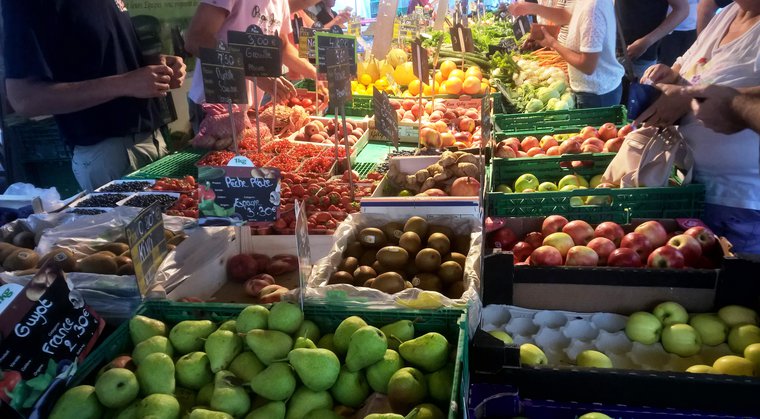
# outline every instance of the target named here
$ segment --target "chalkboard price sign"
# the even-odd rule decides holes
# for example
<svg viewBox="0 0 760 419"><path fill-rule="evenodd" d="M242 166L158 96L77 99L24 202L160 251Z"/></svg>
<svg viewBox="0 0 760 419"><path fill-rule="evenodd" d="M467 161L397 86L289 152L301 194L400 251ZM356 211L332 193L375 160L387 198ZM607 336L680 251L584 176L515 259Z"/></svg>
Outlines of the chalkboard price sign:
<svg viewBox="0 0 760 419"><path fill-rule="evenodd" d="M412 44L412 53L413 69L414 75L424 83L429 84L430 65L428 58L428 53L427 49L423 47L419 41L414 41Z"/></svg>
<svg viewBox="0 0 760 419"><path fill-rule="evenodd" d="M356 38L348 35L341 35L323 32L316 33L316 52L317 68L319 73L327 73L327 51L336 48L350 50L350 52L345 58L351 66L351 70L355 73L357 68L356 55Z"/></svg>
<svg viewBox="0 0 760 419"><path fill-rule="evenodd" d="M276 168L267 168L228 166L205 166L199 168L199 180L201 201L199 205L200 215L199 225L239 225L249 222L255 222L276 221L280 202L280 171Z"/></svg>
<svg viewBox="0 0 760 419"><path fill-rule="evenodd" d="M158 203L154 203L139 213L126 228L126 234L130 249L139 290L143 296L147 292L149 285L153 282L159 266L168 252L164 232L164 227L161 209Z"/></svg>
<svg viewBox="0 0 760 419"><path fill-rule="evenodd" d="M226 48L215 49L201 48L200 53L201 67L206 103L225 103L248 104L248 97L245 79L244 62L242 54L230 50Z"/></svg>
<svg viewBox="0 0 760 419"><path fill-rule="evenodd" d="M354 50L348 47L331 48L326 51L326 60L328 87L331 102L335 109L336 109L352 99L351 90L351 79L356 75L356 69L351 66L349 57L354 56L355 58Z"/></svg>
<svg viewBox="0 0 760 419"><path fill-rule="evenodd" d="M397 148L399 139L398 123L396 111L391 106L387 93L373 89L373 108L375 112L375 128Z"/></svg>
<svg viewBox="0 0 760 419"><path fill-rule="evenodd" d="M246 32L236 31L228 31L228 46L230 51L240 53L243 57L245 75L251 77L278 77L282 75L281 39L275 35L269 35L263 34L260 28L255 25L251 25Z"/></svg>
<svg viewBox="0 0 760 419"><path fill-rule="evenodd" d="M465 26L459 23L450 28L450 34L453 50L459 52L474 52L474 43L471 28Z"/></svg>
<svg viewBox="0 0 760 419"><path fill-rule="evenodd" d="M531 20L529 16L521 16L514 19L512 24L513 32L516 39L520 39L526 34L530 32Z"/></svg>

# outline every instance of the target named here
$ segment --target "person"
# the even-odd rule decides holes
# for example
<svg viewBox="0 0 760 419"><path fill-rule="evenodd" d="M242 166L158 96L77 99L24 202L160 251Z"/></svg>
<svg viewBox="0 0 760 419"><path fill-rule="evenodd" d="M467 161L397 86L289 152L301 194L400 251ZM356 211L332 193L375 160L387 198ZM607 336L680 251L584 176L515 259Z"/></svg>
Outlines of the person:
<svg viewBox="0 0 760 419"><path fill-rule="evenodd" d="M717 234L726 236L738 252L760 253L760 179L760 134L747 128L727 135L717 132L707 127L696 118L691 110L692 96L682 87L690 85L700 87L715 85L738 89L752 88L760 85L760 48L760 2L753 0L736 0L709 23L692 47L670 67L660 64L650 67L645 73L643 80L662 85L663 94L634 123L639 124L668 125L678 123L680 131L693 151L694 161L694 179L706 187L704 221Z"/></svg>
<svg viewBox="0 0 760 419"><path fill-rule="evenodd" d="M185 75L185 66L181 58L172 56L144 56L127 10L122 0L29 0L23 1L3 0L4 44L7 97L14 110L24 117L53 114L65 143L73 149L72 170L81 188L89 192L112 180L117 179L167 154L166 145L159 129L163 122L157 99L166 96L168 91L181 86ZM147 66L146 60L156 58L156 63Z"/></svg>
<svg viewBox="0 0 760 419"><path fill-rule="evenodd" d="M692 98L691 107L697 119L707 128L722 134L733 134L748 128L760 134L760 86L736 89L727 86L713 85L705 86L691 86L683 89L684 94Z"/></svg>
<svg viewBox="0 0 760 419"><path fill-rule="evenodd" d="M575 0L559 0L557 4L558 6L566 9L571 15L574 7ZM563 25L561 28L557 38L560 43L565 44L567 37L568 29L569 29L568 25Z"/></svg>
<svg viewBox="0 0 760 419"><path fill-rule="evenodd" d="M407 8L406 14L409 15L413 14L417 6L422 7L429 6L431 2L430 0L410 0L408 5Z"/></svg>
<svg viewBox="0 0 760 419"><path fill-rule="evenodd" d="M307 13L311 15L312 20L316 23L318 22L323 28L328 29L334 26L342 26L348 22L351 16L351 12L348 10L343 10L342 12L338 13L332 10L336 2L335 0L324 0L311 7L304 9Z"/></svg>
<svg viewBox="0 0 760 419"><path fill-rule="evenodd" d="M716 14L719 9L727 6L733 2L733 0L700 0L697 9L697 34L701 33L702 31Z"/></svg>
<svg viewBox="0 0 760 419"><path fill-rule="evenodd" d="M635 77L640 78L645 70L657 62L657 53L659 41L676 28L688 15L689 8L686 0L616 0L616 7L618 7L619 19L624 39L627 46L627 55L631 62ZM673 10L668 14L668 5Z"/></svg>
<svg viewBox="0 0 760 419"><path fill-rule="evenodd" d="M536 41L541 45L555 50L568 64L568 75L571 88L576 96L577 107L581 108L602 107L620 104L622 92L622 79L624 69L615 56L616 25L612 0L588 0L576 2L572 14L565 8L548 7L532 3L522 2L510 4L509 12L515 16L530 14L540 15L558 25L568 25L567 42L563 45L550 35L545 28L541 27L543 38Z"/></svg>
<svg viewBox="0 0 760 419"><path fill-rule="evenodd" d="M697 21L697 8L700 0L688 0L689 8L688 16L669 34L664 37L659 45L658 54L658 62L670 66L672 66L676 59L684 53L693 44L696 39L697 33L696 29Z"/></svg>

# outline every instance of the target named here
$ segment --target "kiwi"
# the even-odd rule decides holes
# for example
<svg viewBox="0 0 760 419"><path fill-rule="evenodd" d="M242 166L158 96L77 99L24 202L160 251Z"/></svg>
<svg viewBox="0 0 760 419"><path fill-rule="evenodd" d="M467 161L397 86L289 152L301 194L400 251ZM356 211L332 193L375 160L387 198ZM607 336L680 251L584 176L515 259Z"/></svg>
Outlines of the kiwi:
<svg viewBox="0 0 760 419"><path fill-rule="evenodd" d="M55 248L43 256L40 260L37 265L38 268L42 267L48 260L52 260L53 263L59 267L65 272L73 272L76 268L76 260L74 254L70 250L63 248Z"/></svg>
<svg viewBox="0 0 760 419"><path fill-rule="evenodd" d="M116 238L111 241L120 243L129 244L128 240L125 234L122 234Z"/></svg>
<svg viewBox="0 0 760 419"><path fill-rule="evenodd" d="M187 237L187 235L181 234L173 236L171 239L167 239L167 244L177 246L183 242Z"/></svg>
<svg viewBox="0 0 760 419"><path fill-rule="evenodd" d="M367 280L371 278L376 278L377 274L374 269L369 266L360 266L354 271L353 276L354 280L354 284L363 284Z"/></svg>
<svg viewBox="0 0 760 419"><path fill-rule="evenodd" d="M441 257L440 253L436 250L431 248L425 248L418 253L415 258L415 264L420 272L436 272L441 264Z"/></svg>
<svg viewBox="0 0 760 419"><path fill-rule="evenodd" d="M358 241L366 248L381 248L387 244L387 240L383 231L377 228L365 228L360 231L358 238Z"/></svg>
<svg viewBox="0 0 760 419"><path fill-rule="evenodd" d="M419 270L414 262L415 261L410 261L407 265L404 270L405 276L408 278L412 278L419 273Z"/></svg>
<svg viewBox="0 0 760 419"><path fill-rule="evenodd" d="M340 271L352 272L356 270L359 266L358 259L352 256L346 258L341 261L337 268Z"/></svg>
<svg viewBox="0 0 760 419"><path fill-rule="evenodd" d="M399 239L403 233L404 224L398 222L390 222L382 226L381 229L385 235L389 243L393 245L398 245Z"/></svg>
<svg viewBox="0 0 760 419"><path fill-rule="evenodd" d="M367 288L372 288L375 280L375 278L371 278L364 282L364 284L358 286L369 287Z"/></svg>
<svg viewBox="0 0 760 419"><path fill-rule="evenodd" d="M392 270L401 269L406 265L409 259L409 253L404 248L397 246L385 246L378 251L376 255L376 259L383 266Z"/></svg>
<svg viewBox="0 0 760 419"><path fill-rule="evenodd" d="M437 275L429 273L420 273L415 276L412 281L411 281L414 287L424 290L442 292L443 288L443 284L441 280Z"/></svg>
<svg viewBox="0 0 760 419"><path fill-rule="evenodd" d="M402 276L395 272L386 272L376 277L372 285L373 288L380 290L389 294L393 294L401 291L406 288L405 280Z"/></svg>
<svg viewBox="0 0 760 419"><path fill-rule="evenodd" d="M115 256L109 256L104 253L96 253L96 254L83 258L78 261L78 271L91 273L113 275L117 274L119 268L116 261Z"/></svg>
<svg viewBox="0 0 760 419"><path fill-rule="evenodd" d="M333 273L328 281L328 284L353 284L354 278L349 272L343 271L338 271Z"/></svg>
<svg viewBox="0 0 760 419"><path fill-rule="evenodd" d="M23 248L32 249L35 247L35 234L29 231L24 231L19 233L14 236L12 242L15 246Z"/></svg>
<svg viewBox="0 0 760 419"><path fill-rule="evenodd" d="M450 239L454 237L455 237L454 232L450 227L442 225L430 224L428 230L428 234L431 235L434 233L439 233L443 234L449 238Z"/></svg>
<svg viewBox="0 0 760 419"><path fill-rule="evenodd" d="M464 268L466 260L466 256L460 253L454 252L452 252L444 258L444 261L454 261L458 263L462 268Z"/></svg>
<svg viewBox="0 0 760 419"><path fill-rule="evenodd" d="M120 266L119 267L117 271L117 275L124 276L129 275L133 275L135 274L134 267L133 263L131 261L128 263L126 263Z"/></svg>
<svg viewBox="0 0 760 419"><path fill-rule="evenodd" d="M20 249L16 246L12 244L4 242L0 242L0 264L2 264L7 257L16 250Z"/></svg>
<svg viewBox="0 0 760 419"><path fill-rule="evenodd" d="M457 299L461 298L465 290L464 281L456 281L448 286L444 294L449 298L453 299Z"/></svg>
<svg viewBox="0 0 760 419"><path fill-rule="evenodd" d="M368 249L370 250L367 250L359 257L358 262L359 266L364 266L362 265L371 266L376 260L376 250L372 249Z"/></svg>
<svg viewBox="0 0 760 419"><path fill-rule="evenodd" d="M114 255L119 255L129 250L129 246L127 244L115 242L109 242L111 243L106 243L95 248L99 251L109 252Z"/></svg>
<svg viewBox="0 0 760 419"><path fill-rule="evenodd" d="M116 262L119 267L120 267L126 264L130 264L133 263L132 259L128 257L124 256L117 256L115 259Z"/></svg>
<svg viewBox="0 0 760 419"><path fill-rule="evenodd" d="M132 258L131 250L127 250L119 255L120 256Z"/></svg>
<svg viewBox="0 0 760 419"><path fill-rule="evenodd" d="M463 268L457 262L453 261L448 261L441 264L437 272L439 277L447 284L450 284L456 281L461 281L463 278Z"/></svg>
<svg viewBox="0 0 760 419"><path fill-rule="evenodd" d="M21 249L19 248L9 255L3 262L3 267L8 271L17 271L30 269L36 267L39 260L39 255L31 249Z"/></svg>
<svg viewBox="0 0 760 419"><path fill-rule="evenodd" d="M116 258L116 254L110 251L99 251L90 256L96 255L100 255L105 256L111 258Z"/></svg>
<svg viewBox="0 0 760 419"><path fill-rule="evenodd" d="M415 232L421 238L427 237L428 229L428 225L427 221L423 218L418 216L413 216L407 220L404 226L404 232Z"/></svg>
<svg viewBox="0 0 760 419"><path fill-rule="evenodd" d="M442 255L447 255L450 250L450 242L449 238L445 235L441 233L433 233L428 237L427 244L427 248L432 248L438 251Z"/></svg>
<svg viewBox="0 0 760 419"><path fill-rule="evenodd" d="M378 274L380 274L389 271L389 269L385 268L380 262L376 260L371 266L374 271Z"/></svg>
<svg viewBox="0 0 760 419"><path fill-rule="evenodd" d="M471 242L471 238L469 234L462 235L458 235L454 236L454 239L452 243L451 251L463 254L468 254L470 249Z"/></svg>
<svg viewBox="0 0 760 419"><path fill-rule="evenodd" d="M405 281L405 289L409 289L414 288L414 285L409 281Z"/></svg>
<svg viewBox="0 0 760 419"><path fill-rule="evenodd" d="M399 240L399 247L403 248L411 255L415 255L422 247L422 242L420 237L417 233L413 232L406 232L402 234Z"/></svg>
<svg viewBox="0 0 760 419"><path fill-rule="evenodd" d="M364 249L360 242L356 241L347 244L344 254L344 257L348 258L349 257L353 257L358 259L364 252Z"/></svg>

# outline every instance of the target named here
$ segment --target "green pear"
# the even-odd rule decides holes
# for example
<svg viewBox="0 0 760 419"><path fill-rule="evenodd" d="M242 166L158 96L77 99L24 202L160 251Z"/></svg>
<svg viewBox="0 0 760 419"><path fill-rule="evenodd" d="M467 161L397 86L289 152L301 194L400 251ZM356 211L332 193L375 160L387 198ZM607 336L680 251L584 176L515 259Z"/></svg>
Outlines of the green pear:
<svg viewBox="0 0 760 419"><path fill-rule="evenodd" d="M227 413L208 410L206 409L198 408L191 411L187 419L233 419L233 417Z"/></svg>
<svg viewBox="0 0 760 419"><path fill-rule="evenodd" d="M447 403L451 400L452 387L454 380L454 364L450 363L445 366L445 367L426 376L430 396L435 402Z"/></svg>
<svg viewBox="0 0 760 419"><path fill-rule="evenodd" d="M223 330L219 329L208 336L204 344L205 351L209 359L211 371L215 373L228 368L230 364L235 358L242 351L243 345L242 339L234 332L227 330Z"/></svg>
<svg viewBox="0 0 760 419"><path fill-rule="evenodd" d="M375 363L382 360L388 347L387 339L383 332L378 328L371 326L365 326L360 328L351 336L345 362L346 365L350 371L358 371Z"/></svg>
<svg viewBox="0 0 760 419"><path fill-rule="evenodd" d="M251 403L249 395L242 386L243 382L236 377L229 371L222 370L216 373L214 381L214 389L210 403L210 407L214 410L227 413L234 417L241 417L247 413L250 409Z"/></svg>
<svg viewBox="0 0 760 419"><path fill-rule="evenodd" d="M317 343L317 347L320 348L327 349L337 354L337 350L335 349L334 342L334 334L326 334L321 337Z"/></svg>
<svg viewBox="0 0 760 419"><path fill-rule="evenodd" d="M282 362L278 362L272 364L255 376L250 383L251 389L257 394L267 399L274 401L280 401L288 399L293 393L296 387L296 376L289 364Z"/></svg>
<svg viewBox="0 0 760 419"><path fill-rule="evenodd" d="M260 305L249 305L242 310L238 316L236 322L236 328L239 333L246 333L251 330L256 329L266 329L268 325L269 310L265 307Z"/></svg>
<svg viewBox="0 0 760 419"><path fill-rule="evenodd" d="M131 404L121 410L114 415L113 419L141 419L139 416L139 408L142 400L138 398L134 400Z"/></svg>
<svg viewBox="0 0 760 419"><path fill-rule="evenodd" d="M321 334L320 330L316 323L310 320L303 320L300 327L296 332L294 336L296 337L302 337L310 339L313 343L319 341Z"/></svg>
<svg viewBox="0 0 760 419"><path fill-rule="evenodd" d="M444 366L448 360L449 353L448 342L444 336L435 332L431 332L403 343L399 347L399 352L401 356L406 362L427 372L433 372L438 370Z"/></svg>
<svg viewBox="0 0 760 419"><path fill-rule="evenodd" d="M181 387L176 387L175 391L174 396L180 404L180 412L184 415L192 410L192 408L196 406L196 391Z"/></svg>
<svg viewBox="0 0 760 419"><path fill-rule="evenodd" d="M179 419L180 415L180 407L179 403L174 396L165 394L150 394L141 401L138 412L139 418L164 419Z"/></svg>
<svg viewBox="0 0 760 419"><path fill-rule="evenodd" d="M248 332L245 337L246 343L260 361L266 365L285 359L292 348L293 344L292 338L288 335L280 331L255 329Z"/></svg>
<svg viewBox="0 0 760 419"><path fill-rule="evenodd" d="M402 415L397 414L393 413L374 413L364 417L364 419L404 419L406 418Z"/></svg>
<svg viewBox="0 0 760 419"><path fill-rule="evenodd" d="M336 413L334 410L326 408L316 409L311 411L305 415L303 419L344 419L344 417Z"/></svg>
<svg viewBox="0 0 760 419"><path fill-rule="evenodd" d="M214 375L210 368L210 363L207 354L203 352L197 351L184 355L178 359L175 365L176 379L177 385L195 390L199 390L208 383L213 382Z"/></svg>
<svg viewBox="0 0 760 419"><path fill-rule="evenodd" d="M388 340L388 346L389 348L397 351L400 344L413 338L415 331L413 322L409 320L398 320L397 322L391 323L380 328L386 336Z"/></svg>
<svg viewBox="0 0 760 419"><path fill-rule="evenodd" d="M340 361L334 353L325 349L313 349L299 348L291 350L288 356L288 360L305 386L314 391L322 391L330 389L336 381L341 368Z"/></svg>
<svg viewBox="0 0 760 419"><path fill-rule="evenodd" d="M175 391L175 365L171 357L163 353L153 353L146 356L142 363L137 368L136 374L141 390L144 395L149 395L158 393L172 395Z"/></svg>
<svg viewBox="0 0 760 419"><path fill-rule="evenodd" d="M367 326L367 323L361 318L357 316L350 316L342 321L335 330L333 340L334 352L339 356L345 356L348 350L350 339L355 331L362 327Z"/></svg>
<svg viewBox="0 0 760 419"><path fill-rule="evenodd" d="M100 419L103 409L98 399L95 387L87 385L80 385L67 390L56 402L49 416L50 419Z"/></svg>
<svg viewBox="0 0 760 419"><path fill-rule="evenodd" d="M217 330L224 330L232 332L237 332L236 321L237 320L228 320L221 324Z"/></svg>
<svg viewBox="0 0 760 419"><path fill-rule="evenodd" d="M137 396L139 392L139 385L136 377L132 371L122 368L114 368L107 371L97 378L95 385L95 389L98 399L103 406L112 409L117 409L125 407L131 403Z"/></svg>
<svg viewBox="0 0 760 419"><path fill-rule="evenodd" d="M178 323L169 331L169 338L175 350L179 355L202 350L204 346L204 340L212 333L216 330L216 325L209 320L186 320Z"/></svg>
<svg viewBox="0 0 760 419"><path fill-rule="evenodd" d="M174 354L174 351L169 339L164 336L152 336L136 345L133 350L132 355L132 360L138 366L147 355L158 352L168 354L171 358Z"/></svg>
<svg viewBox="0 0 760 419"><path fill-rule="evenodd" d="M387 394L387 390L388 382L393 374L404 366L403 362L399 354L395 351L391 349L387 349L383 358L383 359L367 367L366 372L367 381L373 390L379 393Z"/></svg>
<svg viewBox="0 0 760 419"><path fill-rule="evenodd" d="M140 315L136 315L129 320L129 330L133 345L136 345L145 340L153 336L166 336L167 332L166 326L163 322Z"/></svg>
<svg viewBox="0 0 760 419"><path fill-rule="evenodd" d="M281 401L273 401L267 403L260 407L252 411L247 415L246 415L245 419L285 419L286 411L286 406L285 402Z"/></svg>
<svg viewBox="0 0 760 419"><path fill-rule="evenodd" d="M291 303L282 301L276 303L271 307L268 319L268 329L280 331L289 334L295 333L300 327L304 319L304 314L298 305Z"/></svg>
<svg viewBox="0 0 760 419"><path fill-rule="evenodd" d="M214 384L212 380L212 382L208 383L201 388L198 392L196 398L196 405L202 405L206 406L210 405L210 403L214 388Z"/></svg>
<svg viewBox="0 0 760 419"><path fill-rule="evenodd" d="M239 354L232 362L229 367L229 371L230 371L243 381L248 382L257 374L265 368L264 364L257 358L255 354L249 351L246 351Z"/></svg>
<svg viewBox="0 0 760 419"><path fill-rule="evenodd" d="M360 406L370 394L370 388L363 371L350 371L345 364L341 369L337 380L330 391L336 402L349 407L356 408Z"/></svg>
<svg viewBox="0 0 760 419"><path fill-rule="evenodd" d="M405 419L445 419L444 413L435 405L430 403L424 403L414 407L410 413L406 415Z"/></svg>
<svg viewBox="0 0 760 419"><path fill-rule="evenodd" d="M325 408L332 409L333 405L333 400L329 392L325 391L314 392L306 387L299 387L287 403L286 419L302 419L311 411Z"/></svg>
<svg viewBox="0 0 760 419"><path fill-rule="evenodd" d="M423 402L428 395L427 382L423 373L415 368L410 367L406 367L399 370L391 376L388 385L388 399L394 411L402 414L406 414L415 406Z"/></svg>
<svg viewBox="0 0 760 419"><path fill-rule="evenodd" d="M317 347L311 339L303 337L298 337L295 342L293 348L296 349L317 349Z"/></svg>

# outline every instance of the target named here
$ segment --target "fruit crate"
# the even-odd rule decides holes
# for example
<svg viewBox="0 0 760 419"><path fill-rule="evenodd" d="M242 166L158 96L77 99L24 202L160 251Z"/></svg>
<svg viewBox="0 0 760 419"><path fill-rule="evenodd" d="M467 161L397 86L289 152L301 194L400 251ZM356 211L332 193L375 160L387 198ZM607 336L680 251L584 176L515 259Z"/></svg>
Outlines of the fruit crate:
<svg viewBox="0 0 760 419"><path fill-rule="evenodd" d="M586 177L590 177L604 172L617 153L580 153L567 155L538 157L512 158L494 158L492 165L492 177L494 186L503 183L511 183L522 174L529 173L533 174L541 181L545 178L558 179L569 174L575 174ZM583 162L582 166L572 168L572 162Z"/></svg>
<svg viewBox="0 0 760 419"><path fill-rule="evenodd" d="M158 179L163 177L176 178L181 178L188 175L197 176L197 170L195 163L205 154L207 150L202 150L190 149L171 154L142 168L124 177L127 179Z"/></svg>
<svg viewBox="0 0 760 419"><path fill-rule="evenodd" d="M305 89L312 92L316 91L316 84L314 80L312 79L301 79L303 80L299 80L294 83L294 87L299 88Z"/></svg>
<svg viewBox="0 0 760 419"><path fill-rule="evenodd" d="M369 324L379 327L403 319L413 320L417 336L431 331L443 334L456 349L456 358L449 414L448 418L452 419L462 417L465 406L464 402L468 380L468 337L467 314L465 310L453 308L442 308L434 310L392 309L371 309L344 303L321 302L317 304L305 302L303 309L306 318L318 324L321 331L334 331L343 319L355 315L360 316ZM209 303L180 303L168 301L146 301L138 307L135 313L160 320L170 324L174 324L184 320L199 319L207 319L218 322L236 318L246 304ZM99 368L121 354L131 353L131 340L128 321L121 325L89 355L79 367L70 384L71 387L82 384L96 373Z"/></svg>
<svg viewBox="0 0 760 419"><path fill-rule="evenodd" d="M345 106L346 117L370 117L374 116L373 100L373 96L369 95L352 95L352 100L346 103ZM335 109L332 103L328 102L327 114L334 117L335 113Z"/></svg>
<svg viewBox="0 0 760 419"><path fill-rule="evenodd" d="M621 126L627 123L627 111L625 106L617 105L610 107L538 112L534 113L508 114L498 114L493 116L494 134L497 140L512 136L519 137L538 133L542 135L559 133L578 132L587 125L597 127L609 122L613 123L617 126Z"/></svg>

